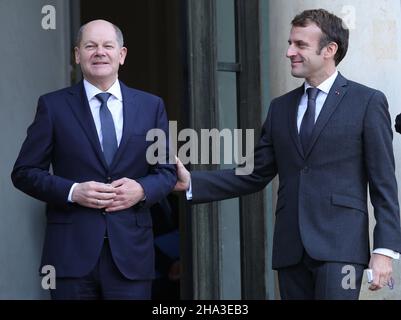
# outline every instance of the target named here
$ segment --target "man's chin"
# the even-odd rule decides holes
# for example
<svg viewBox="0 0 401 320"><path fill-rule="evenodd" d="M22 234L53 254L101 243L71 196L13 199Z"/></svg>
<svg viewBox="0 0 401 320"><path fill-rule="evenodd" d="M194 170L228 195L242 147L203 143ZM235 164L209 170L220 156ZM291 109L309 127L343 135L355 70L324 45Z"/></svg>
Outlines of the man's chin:
<svg viewBox="0 0 401 320"><path fill-rule="evenodd" d="M298 70L298 72L295 70L291 70L291 75L296 78L304 78L304 75L300 72Z"/></svg>
<svg viewBox="0 0 401 320"><path fill-rule="evenodd" d="M92 72L91 75L93 78L102 79L106 79L111 77L111 76L110 72Z"/></svg>

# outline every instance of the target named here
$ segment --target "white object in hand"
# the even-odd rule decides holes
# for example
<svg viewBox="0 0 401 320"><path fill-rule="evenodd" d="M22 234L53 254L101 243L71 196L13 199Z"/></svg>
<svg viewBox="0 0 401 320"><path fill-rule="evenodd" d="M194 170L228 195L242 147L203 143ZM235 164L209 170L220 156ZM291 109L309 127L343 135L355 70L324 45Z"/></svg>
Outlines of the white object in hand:
<svg viewBox="0 0 401 320"><path fill-rule="evenodd" d="M366 269L367 276L368 282L369 283L373 282L373 273L372 269Z"/></svg>

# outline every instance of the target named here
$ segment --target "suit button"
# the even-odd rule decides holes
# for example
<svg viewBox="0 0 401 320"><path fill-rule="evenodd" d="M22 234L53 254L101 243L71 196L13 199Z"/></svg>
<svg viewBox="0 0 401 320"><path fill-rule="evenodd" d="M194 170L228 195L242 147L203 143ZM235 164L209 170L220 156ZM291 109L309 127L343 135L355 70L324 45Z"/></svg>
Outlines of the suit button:
<svg viewBox="0 0 401 320"><path fill-rule="evenodd" d="M104 215L108 214L104 211L102 211L102 215L106 216Z"/></svg>
<svg viewBox="0 0 401 320"><path fill-rule="evenodd" d="M306 174L309 173L309 169L310 171L309 166L308 168L307 166L303 168L302 171L305 175Z"/></svg>
<svg viewBox="0 0 401 320"><path fill-rule="evenodd" d="M110 183L112 182L112 178L111 177L107 177L107 182Z"/></svg>

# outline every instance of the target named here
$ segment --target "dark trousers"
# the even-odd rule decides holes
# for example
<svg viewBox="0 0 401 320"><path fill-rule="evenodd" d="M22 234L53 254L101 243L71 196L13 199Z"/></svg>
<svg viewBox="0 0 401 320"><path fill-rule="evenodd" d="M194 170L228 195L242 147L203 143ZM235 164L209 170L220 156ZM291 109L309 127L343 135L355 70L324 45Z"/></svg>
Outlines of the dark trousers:
<svg viewBox="0 0 401 320"><path fill-rule="evenodd" d="M358 264L318 261L313 259L304 251L303 257L300 263L296 265L284 268L278 269L278 274L280 293L282 300L357 300L359 296L363 274L364 270L366 266Z"/></svg>
<svg viewBox="0 0 401 320"><path fill-rule="evenodd" d="M151 296L151 290L152 280L131 280L124 277L118 269L113 260L109 244L106 238L101 253L101 254L95 267L88 275L81 278L56 278L56 289L50 291L52 300L91 300L106 299L135 300L148 300Z"/></svg>

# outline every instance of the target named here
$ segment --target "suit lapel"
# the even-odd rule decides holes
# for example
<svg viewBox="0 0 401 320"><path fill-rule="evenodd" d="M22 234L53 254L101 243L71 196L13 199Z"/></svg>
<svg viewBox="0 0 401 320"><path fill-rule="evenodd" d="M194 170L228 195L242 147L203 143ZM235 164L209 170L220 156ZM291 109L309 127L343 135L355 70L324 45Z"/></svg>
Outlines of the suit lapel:
<svg viewBox="0 0 401 320"><path fill-rule="evenodd" d="M136 94L132 89L130 89L126 86L120 81L120 85L122 93L123 101L123 131L121 141L118 149L115 155L112 163L109 169L113 169L118 162L123 152L127 145L127 142L134 132L135 127L133 124L139 120L137 114L138 108L135 102L135 98Z"/></svg>
<svg viewBox="0 0 401 320"><path fill-rule="evenodd" d="M77 120L80 124L89 140L99 160L103 165L106 169L108 167L106 162L100 145L99 138L97 133L96 128L84 88L83 82L82 81L71 88L69 92L70 94L67 99L67 101L73 112Z"/></svg>
<svg viewBox="0 0 401 320"><path fill-rule="evenodd" d="M303 85L297 89L292 96L288 105L288 110L289 128L290 134L297 149L301 157L304 158L304 156L302 146L300 141L298 132L297 123L298 107L300 103L300 101L304 92L304 87Z"/></svg>
<svg viewBox="0 0 401 320"><path fill-rule="evenodd" d="M325 102L319 115L314 128L312 132L311 140L309 144L308 149L305 155L305 159L308 156L317 140L323 129L325 127L331 116L338 106L347 91L347 80L339 73L333 85L330 90Z"/></svg>

